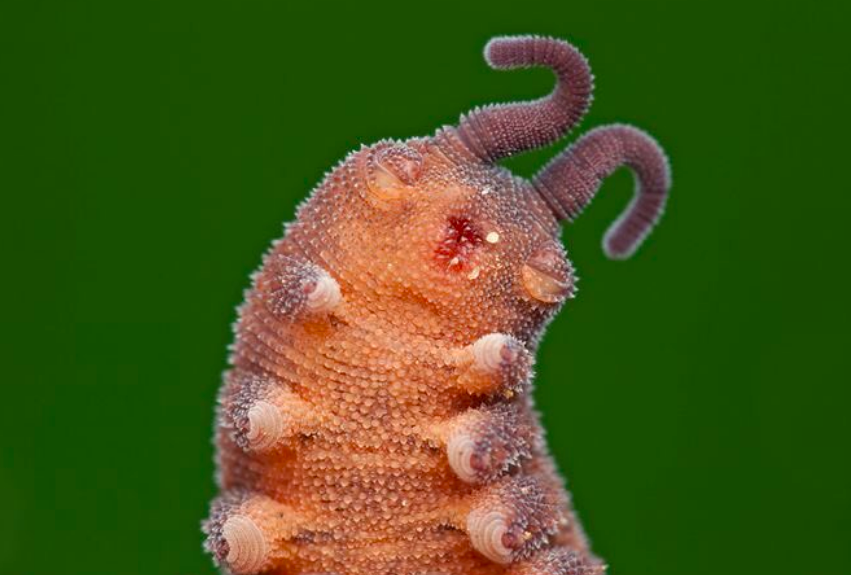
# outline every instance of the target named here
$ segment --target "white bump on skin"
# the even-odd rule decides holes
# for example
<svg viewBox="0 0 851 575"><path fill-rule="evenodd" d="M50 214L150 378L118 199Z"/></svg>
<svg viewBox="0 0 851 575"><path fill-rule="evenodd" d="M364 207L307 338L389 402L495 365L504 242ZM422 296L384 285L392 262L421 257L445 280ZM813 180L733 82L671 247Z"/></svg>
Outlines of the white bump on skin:
<svg viewBox="0 0 851 575"><path fill-rule="evenodd" d="M480 267L476 266L468 275L467 278L470 280L475 280L480 275L480 271L481 271Z"/></svg>
<svg viewBox="0 0 851 575"><path fill-rule="evenodd" d="M503 536L507 531L506 519L501 512L475 509L467 518L467 530L473 547L488 559L500 564L510 563L512 551L503 545L502 540Z"/></svg>
<svg viewBox="0 0 851 575"><path fill-rule="evenodd" d="M500 238L500 236L498 232L494 231L488 233L486 237L486 241L491 244L495 244L499 242Z"/></svg>
<svg viewBox="0 0 851 575"><path fill-rule="evenodd" d="M483 336L473 344L472 349L475 365L482 371L489 373L493 373L499 370L504 360L511 359L507 352L510 340L510 337L504 334L496 333Z"/></svg>
<svg viewBox="0 0 851 575"><path fill-rule="evenodd" d="M255 573L261 570L268 556L268 552L266 540L258 526L249 518L237 515L228 519L222 527L222 534L228 545L229 550L226 559L229 569L236 575Z"/></svg>
<svg viewBox="0 0 851 575"><path fill-rule="evenodd" d="M334 309L338 305L341 300L341 294L338 282L323 270L319 277L316 280L312 290L308 293L306 305L309 310L315 312L328 312Z"/></svg>
<svg viewBox="0 0 851 575"><path fill-rule="evenodd" d="M279 409L270 403L263 401L258 401L249 409L248 416L249 423L247 437L252 448L256 450L263 450L272 447L284 434L286 422Z"/></svg>

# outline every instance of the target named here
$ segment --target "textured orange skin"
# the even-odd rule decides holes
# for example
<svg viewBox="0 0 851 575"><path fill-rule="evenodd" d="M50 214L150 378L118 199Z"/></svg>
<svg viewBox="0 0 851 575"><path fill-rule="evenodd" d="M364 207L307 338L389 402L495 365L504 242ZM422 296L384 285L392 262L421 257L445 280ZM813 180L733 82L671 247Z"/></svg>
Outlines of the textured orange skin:
<svg viewBox="0 0 851 575"><path fill-rule="evenodd" d="M496 37L485 46L485 59L496 70L545 65L556 74L556 89L548 96L531 102L478 107L430 138L381 142L351 155L330 174L299 211L298 218L266 256L240 311L230 369L220 395L217 428L221 495L212 503L205 546L226 571L238 575L269 573L301 575L599 575L605 568L591 553L545 445L530 393L534 355L545 326L574 291L573 270L558 239L560 219L573 220L595 195L603 179L623 165L633 170L637 184L633 201L607 232L602 248L614 260L631 256L662 215L670 186L670 169L664 152L651 136L632 126L616 124L594 129L553 159L528 182L497 166L500 159L554 142L579 122L589 106L594 83L586 59L566 41L535 36Z"/></svg>
<svg viewBox="0 0 851 575"><path fill-rule="evenodd" d="M560 224L527 182L470 155L448 128L433 138L406 141L424 160L418 180L397 197L376 199L366 170L370 156L389 142L361 149L333 170L298 211L297 221L287 227L285 237L273 245L241 308L228 383L222 391L222 410L229 409L229 387L244 374L260 374L304 401L310 412L294 418L299 431L276 450L256 454L235 444L230 427L221 423L217 437L220 486L224 493L261 494L282 504L275 527L275 557L262 571L279 574L326 573L364 575L528 573L521 566L499 565L475 551L464 528L465 517L487 489L511 478L534 477L557 492L566 521L546 545L570 547L591 565L600 565L589 551L550 456L546 453L528 393L473 393L458 385L459 370L451 358L482 336L496 332L513 335L534 355L542 331L561 305L534 299L521 280L522 265L541 247L559 245ZM472 485L457 478L438 439L455 417L474 407L495 402L510 404L531 421L538 437L533 456L491 485ZM306 260L326 270L339 284L343 301L328 315L292 321L269 312L271 278L268 262L279 254ZM448 233L449 218L465 218L481 237L496 231L500 241L479 243L449 264L439 250Z"/></svg>

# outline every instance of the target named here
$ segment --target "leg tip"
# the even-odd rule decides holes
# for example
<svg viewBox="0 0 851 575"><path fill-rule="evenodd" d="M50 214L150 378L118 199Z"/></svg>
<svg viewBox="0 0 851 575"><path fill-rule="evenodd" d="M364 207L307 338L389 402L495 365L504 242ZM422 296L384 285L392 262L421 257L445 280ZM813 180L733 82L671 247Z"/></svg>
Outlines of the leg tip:
<svg viewBox="0 0 851 575"><path fill-rule="evenodd" d="M476 510L469 515L467 521L467 529L473 547L480 553L495 563L504 565L510 563L513 555L513 549L505 544L511 542L508 533L508 522L506 517L503 513L493 510Z"/></svg>
<svg viewBox="0 0 851 575"><path fill-rule="evenodd" d="M252 405L248 412L248 426L246 437L249 446L253 449L258 451L268 449L276 444L284 436L286 423L279 409L270 403L261 400Z"/></svg>
<svg viewBox="0 0 851 575"><path fill-rule="evenodd" d="M505 365L510 365L516 362L521 352L521 345L513 337L499 333L492 333L479 338L472 346L473 357L477 368L486 373L496 373Z"/></svg>
<svg viewBox="0 0 851 575"><path fill-rule="evenodd" d="M451 435L446 447L448 460L451 468L460 479L467 483L477 483L479 478L481 463L476 456L477 448L475 439L470 433L460 430Z"/></svg>
<svg viewBox="0 0 851 575"><path fill-rule="evenodd" d="M267 543L263 534L259 527L249 518L237 515L228 519L221 528L221 540L217 546L221 556L217 555L219 562L225 564L236 575L247 575L259 572L265 563L268 555Z"/></svg>
<svg viewBox="0 0 851 575"><path fill-rule="evenodd" d="M331 312L340 302L342 298L339 283L326 272L322 270L316 279L307 283L305 287L307 309L315 313Z"/></svg>

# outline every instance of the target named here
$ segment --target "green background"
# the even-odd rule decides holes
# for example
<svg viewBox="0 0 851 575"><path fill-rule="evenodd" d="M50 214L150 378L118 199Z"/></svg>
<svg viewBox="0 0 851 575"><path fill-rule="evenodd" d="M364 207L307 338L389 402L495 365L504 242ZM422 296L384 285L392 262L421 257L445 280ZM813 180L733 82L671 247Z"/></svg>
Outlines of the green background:
<svg viewBox="0 0 851 575"><path fill-rule="evenodd" d="M564 236L582 281L581 292L552 325L540 352L537 397L556 453L597 550L611 565L611 575L737 574L846 575L851 572L851 463L849 459L849 241L848 133L849 11L838 2L714 2L606 1L351 4L199 1L187 2L4 2L0 11L0 185L2 221L2 398L0 402L0 575L184 575L214 572L202 550L199 523L214 492L211 438L213 404L236 306L261 253L323 173L362 141L429 134L475 104L542 95L552 84L546 71L494 73L482 62L481 49L492 34L537 33L569 38L588 55L597 78L596 102L581 129L613 121L633 122L656 135L671 157L675 182L666 218L636 258L624 263L606 261L600 250L600 236L628 199L633 182L626 171L612 176L591 208ZM562 145L508 162L520 174L530 174Z"/></svg>

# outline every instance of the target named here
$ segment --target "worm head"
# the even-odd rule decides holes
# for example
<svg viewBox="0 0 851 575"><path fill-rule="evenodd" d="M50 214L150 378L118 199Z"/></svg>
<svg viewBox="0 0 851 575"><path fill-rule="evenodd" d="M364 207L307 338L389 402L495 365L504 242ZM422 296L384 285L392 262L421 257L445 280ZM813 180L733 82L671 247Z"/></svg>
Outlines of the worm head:
<svg viewBox="0 0 851 575"><path fill-rule="evenodd" d="M529 181L514 176L497 163L501 159L557 141L585 115L591 100L592 78L586 59L571 45L561 40L536 37L508 37L493 39L484 50L487 62L496 69L544 66L554 71L558 83L552 93L536 101L484 106L461 116L458 126L441 128L433 137L398 141L383 141L354 153L331 173L315 198L302 209L318 211L312 218L299 218L322 228L312 231L323 237L321 249L333 256L352 278L358 278L369 299L389 298L416 309L406 321L423 323L423 329L466 338L492 332L510 333L522 338L534 334L574 292L574 273L559 239L561 220L573 221L592 198L605 177L623 164L636 172L638 184L634 201L605 237L604 248L609 257L622 258L631 255L661 215L669 185L668 163L657 144L643 132L626 126L609 126L592 131L550 162Z"/></svg>
<svg viewBox="0 0 851 575"><path fill-rule="evenodd" d="M459 338L493 332L519 333L553 313L572 292L572 273L558 238L561 226L544 201L530 189L530 184L470 150L454 128L446 128L431 138L380 142L354 153L330 175L316 197L302 209L318 212L300 222L323 222L323 248L339 262L339 268L363 282L354 291L367 295L369 300L392 299L403 307L411 306L411 322L429 316L429 329L458 334Z"/></svg>

